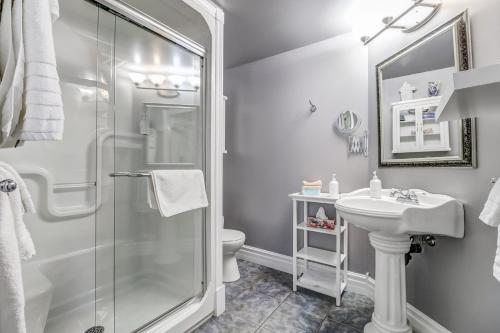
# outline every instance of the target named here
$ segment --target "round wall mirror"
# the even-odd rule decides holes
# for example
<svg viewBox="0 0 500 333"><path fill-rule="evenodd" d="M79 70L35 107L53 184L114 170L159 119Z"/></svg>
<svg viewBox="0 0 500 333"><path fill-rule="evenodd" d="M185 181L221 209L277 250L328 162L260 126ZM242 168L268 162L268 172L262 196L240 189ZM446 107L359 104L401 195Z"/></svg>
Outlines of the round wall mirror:
<svg viewBox="0 0 500 333"><path fill-rule="evenodd" d="M354 133L360 125L361 124L361 120L357 114L353 112L349 111L344 111L346 112L343 112L339 115L335 124L337 130L341 133L345 135L349 135Z"/></svg>

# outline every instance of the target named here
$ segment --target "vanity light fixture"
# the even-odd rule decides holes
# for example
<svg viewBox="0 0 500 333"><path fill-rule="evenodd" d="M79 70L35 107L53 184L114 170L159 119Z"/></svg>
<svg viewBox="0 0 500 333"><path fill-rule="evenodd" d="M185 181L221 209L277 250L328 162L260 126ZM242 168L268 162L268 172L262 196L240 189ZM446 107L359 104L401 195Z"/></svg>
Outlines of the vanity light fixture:
<svg viewBox="0 0 500 333"><path fill-rule="evenodd" d="M441 0L411 0L413 4L396 17L390 16L386 16L382 18L383 27L373 35L365 35L361 37L361 40L365 46L372 41L388 29L397 29L404 33L408 33L413 32L424 26L428 22L435 16L441 7Z"/></svg>
<svg viewBox="0 0 500 333"><path fill-rule="evenodd" d="M192 86L196 89L199 89L201 81L199 76L190 76L188 80L191 86Z"/></svg>
<svg viewBox="0 0 500 333"><path fill-rule="evenodd" d="M150 75L149 76L149 80L157 87L158 87L162 84L163 84L166 79L167 78L163 75L159 74L152 74Z"/></svg>
<svg viewBox="0 0 500 333"><path fill-rule="evenodd" d="M138 86L143 83L146 79L146 76L140 73L130 72L129 75L130 78L135 85Z"/></svg>
<svg viewBox="0 0 500 333"><path fill-rule="evenodd" d="M170 75L168 78L169 81L177 88L181 86L185 81L185 77L180 75Z"/></svg>

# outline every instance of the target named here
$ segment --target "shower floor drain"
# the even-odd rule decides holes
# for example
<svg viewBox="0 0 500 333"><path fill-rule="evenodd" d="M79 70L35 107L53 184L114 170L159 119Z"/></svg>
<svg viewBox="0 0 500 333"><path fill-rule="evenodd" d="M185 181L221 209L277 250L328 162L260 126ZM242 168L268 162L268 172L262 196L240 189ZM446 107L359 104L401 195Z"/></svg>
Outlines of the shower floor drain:
<svg viewBox="0 0 500 333"><path fill-rule="evenodd" d="M96 326L92 327L86 330L84 333L100 333L104 332L105 328L102 326Z"/></svg>

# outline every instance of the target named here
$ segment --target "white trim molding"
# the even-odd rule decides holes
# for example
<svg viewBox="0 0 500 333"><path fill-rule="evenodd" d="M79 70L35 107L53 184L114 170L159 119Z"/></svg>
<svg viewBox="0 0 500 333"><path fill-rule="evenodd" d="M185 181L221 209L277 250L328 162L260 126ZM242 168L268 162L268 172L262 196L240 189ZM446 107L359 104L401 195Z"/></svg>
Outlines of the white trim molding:
<svg viewBox="0 0 500 333"><path fill-rule="evenodd" d="M293 258L291 257L255 247L244 245L237 254L238 258L291 274L292 268ZM410 304L407 304L407 313L408 319L415 333L453 333L432 319ZM346 290L364 295L374 300L375 280L367 275L354 272L348 271L348 282ZM320 264L317 268L323 267Z"/></svg>

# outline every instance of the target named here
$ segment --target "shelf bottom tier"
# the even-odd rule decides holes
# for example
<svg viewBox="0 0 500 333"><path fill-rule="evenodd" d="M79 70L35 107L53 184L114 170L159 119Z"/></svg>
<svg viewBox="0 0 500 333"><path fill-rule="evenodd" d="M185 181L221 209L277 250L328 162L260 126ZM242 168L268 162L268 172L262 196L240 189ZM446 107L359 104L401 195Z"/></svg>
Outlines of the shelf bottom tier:
<svg viewBox="0 0 500 333"><path fill-rule="evenodd" d="M337 297L337 293L336 276L335 271L328 269L308 268L310 269L305 270L302 275L298 278L297 282L297 286L311 290L333 297ZM340 292L341 296L346 287L346 283L341 281Z"/></svg>

